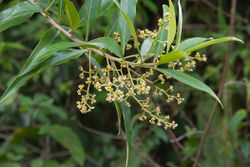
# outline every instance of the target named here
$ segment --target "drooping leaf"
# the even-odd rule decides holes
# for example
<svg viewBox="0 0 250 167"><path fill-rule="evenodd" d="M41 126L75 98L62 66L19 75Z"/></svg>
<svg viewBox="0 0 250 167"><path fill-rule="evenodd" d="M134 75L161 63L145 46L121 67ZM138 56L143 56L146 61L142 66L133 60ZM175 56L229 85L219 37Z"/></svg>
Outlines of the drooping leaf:
<svg viewBox="0 0 250 167"><path fill-rule="evenodd" d="M34 13L42 11L42 10L38 5L25 1L9 8L1 12L0 13L0 33L8 28L18 25L24 22L30 18Z"/></svg>
<svg viewBox="0 0 250 167"><path fill-rule="evenodd" d="M199 80L183 72L178 71L174 70L159 68L154 68L158 71L175 79L196 89L203 91L207 93L216 99L222 107L223 109L223 106L220 100L214 92L205 84Z"/></svg>
<svg viewBox="0 0 250 167"><path fill-rule="evenodd" d="M176 24L175 11L174 6L171 0L169 0L169 5L170 19L168 29L168 39L167 52L167 54L173 41L175 37L176 31Z"/></svg>
<svg viewBox="0 0 250 167"><path fill-rule="evenodd" d="M50 67L64 63L72 59L74 59L78 57L83 54L83 51L79 50L68 50L66 51L60 52L53 55L41 63L37 65L31 70L27 72L23 75L18 75L11 83L5 91L3 95L1 96L0 100L0 104L9 97L13 94L16 93L19 88L24 85L26 81L35 75L44 70Z"/></svg>
<svg viewBox="0 0 250 167"><path fill-rule="evenodd" d="M139 48L139 44L134 26L132 21L134 21L136 13L136 4L137 0L121 0L121 5L116 1L118 0L113 0L117 6L120 10L121 14L122 14L119 19L119 25L121 40L123 51L124 54L125 50L128 41L129 41L131 34L132 34L134 42L135 43L138 50L138 53L140 53Z"/></svg>
<svg viewBox="0 0 250 167"><path fill-rule="evenodd" d="M99 10L101 2L101 0L86 0L84 6L83 5L84 11L84 24L86 27L85 26L86 34L86 40L88 39L89 33L91 28L92 28L95 21L98 15Z"/></svg>
<svg viewBox="0 0 250 167"><path fill-rule="evenodd" d="M125 132L126 138L126 145L127 149L126 162L125 167L128 167L129 161L130 152L131 148L132 136L132 128L131 113L130 108L124 103L126 102L122 102L121 105L122 112L124 121Z"/></svg>
<svg viewBox="0 0 250 167"><path fill-rule="evenodd" d="M176 48L175 49L177 50L179 46L181 40L182 30L183 20L182 9L181 5L180 0L178 0L178 12L179 10L178 15L178 26L177 31L176 44Z"/></svg>
<svg viewBox="0 0 250 167"><path fill-rule="evenodd" d="M51 45L45 47L35 54L32 60L26 63L30 63L27 65L25 63L24 67L18 76L23 75L28 72L35 68L35 67L47 59L55 53L59 51L67 49L71 47L77 47L82 45L81 43L69 42L61 42Z"/></svg>
<svg viewBox="0 0 250 167"><path fill-rule="evenodd" d="M198 50L205 47L215 44L224 42L229 41L236 41L244 43L243 42L243 41L235 37L222 37L224 38L214 39L210 40L199 44L187 50L188 53L190 53L196 50Z"/></svg>
<svg viewBox="0 0 250 167"><path fill-rule="evenodd" d="M120 47L117 42L113 39L109 37L100 37L102 38L98 38L88 42L88 44L92 45L97 46L100 48L104 48L109 50L111 52L117 55L118 57L123 58L122 52Z"/></svg>
<svg viewBox="0 0 250 167"><path fill-rule="evenodd" d="M50 134L52 138L58 142L70 151L73 157L79 165L83 166L85 158L85 155L83 147L79 138L76 134L70 127L59 125L53 125L50 130L49 134Z"/></svg>
<svg viewBox="0 0 250 167"><path fill-rule="evenodd" d="M209 39L207 38L199 37L196 37L192 38L185 40L181 42L178 49L181 50L186 51L191 48L192 48L197 45Z"/></svg>
<svg viewBox="0 0 250 167"><path fill-rule="evenodd" d="M67 19L71 29L72 29L73 32L75 28L76 29L79 26L80 18L78 13L73 3L69 0L64 0L65 2L65 8Z"/></svg>
<svg viewBox="0 0 250 167"><path fill-rule="evenodd" d="M187 53L183 51L177 50L178 51L173 51L164 55L162 55L160 59L159 64L163 64L171 62L176 61L183 58L187 58Z"/></svg>

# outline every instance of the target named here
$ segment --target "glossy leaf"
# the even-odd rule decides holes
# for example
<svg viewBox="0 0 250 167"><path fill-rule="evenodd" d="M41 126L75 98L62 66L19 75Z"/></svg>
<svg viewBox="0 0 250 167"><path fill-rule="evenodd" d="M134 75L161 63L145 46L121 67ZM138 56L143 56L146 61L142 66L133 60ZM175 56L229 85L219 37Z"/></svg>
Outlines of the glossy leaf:
<svg viewBox="0 0 250 167"><path fill-rule="evenodd" d="M164 55L162 55L160 59L159 64L163 64L179 60L180 59L187 58L187 53L183 51L177 50L179 51L173 51Z"/></svg>
<svg viewBox="0 0 250 167"><path fill-rule="evenodd" d="M71 29L72 29L72 31L78 27L79 26L80 18L78 13L73 3L69 0L64 0L65 2L65 8L67 19Z"/></svg>
<svg viewBox="0 0 250 167"><path fill-rule="evenodd" d="M179 10L178 15L178 26L177 30L176 45L176 51L178 49L181 39L182 32L183 20L182 9L181 5L180 0L178 0L178 12Z"/></svg>
<svg viewBox="0 0 250 167"><path fill-rule="evenodd" d="M173 41L175 37L176 31L176 24L175 11L174 6L171 0L169 0L169 5L170 19L168 29L168 39L167 52L168 52Z"/></svg>
<svg viewBox="0 0 250 167"><path fill-rule="evenodd" d="M205 84L199 80L183 72L182 72L175 70L166 69L160 68L154 68L158 71L175 79L196 89L203 91L207 93L216 99L222 107L223 109L223 106L220 100L213 91Z"/></svg>
<svg viewBox="0 0 250 167"><path fill-rule="evenodd" d="M99 10L101 2L101 0L86 0L84 6L84 24L86 27L85 26L86 32L86 41L88 38L90 30L92 27L98 15Z"/></svg>
<svg viewBox="0 0 250 167"><path fill-rule="evenodd" d="M119 24L121 40L123 51L124 54L125 50L128 41L129 41L131 34L132 34L135 45L136 44L138 51L138 53L140 53L139 48L139 44L134 26L132 22L135 18L136 12L136 0L121 0L121 5L116 1L118 0L113 0L117 6L119 8L122 15L119 19Z"/></svg>
<svg viewBox="0 0 250 167"><path fill-rule="evenodd" d="M188 53L195 51L208 46L215 44L224 42L229 41L236 41L244 43L243 42L243 41L235 37L222 37L224 38L214 39L210 40L199 44L187 50Z"/></svg>
<svg viewBox="0 0 250 167"><path fill-rule="evenodd" d="M116 55L121 58L123 58L122 52L120 46L115 40L109 37L100 37L102 38L98 38L94 40L88 42L88 44L92 45L97 46L100 48L108 49L108 50Z"/></svg>
<svg viewBox="0 0 250 167"><path fill-rule="evenodd" d="M76 134L71 128L67 126L57 125L53 125L50 130L49 134L50 134L52 138L58 142L70 151L73 157L79 165L83 166L85 158L85 155L83 147L79 138Z"/></svg>
<svg viewBox="0 0 250 167"><path fill-rule="evenodd" d="M64 63L72 59L74 59L82 55L83 53L83 51L79 50L68 50L66 51L60 52L53 55L40 64L39 64L34 68L23 75L18 75L11 83L8 87L7 89L1 97L0 100L0 104L9 97L18 91L19 88L24 85L26 81L35 75L44 70L50 67Z"/></svg>
<svg viewBox="0 0 250 167"><path fill-rule="evenodd" d="M145 57L145 56L149 50L151 45L152 45L153 39L149 38L148 38L145 40L144 41L141 47L141 56L144 57ZM151 49L150 53L153 53Z"/></svg>
<svg viewBox="0 0 250 167"><path fill-rule="evenodd" d="M28 72L35 68L37 66L41 63L47 59L55 53L59 51L67 49L71 47L77 47L82 45L81 43L69 42L60 42L55 44L47 46L42 49L34 55L33 59L28 62L27 61L28 65L26 64L25 63L24 67L19 75L23 75Z"/></svg>
<svg viewBox="0 0 250 167"><path fill-rule="evenodd" d="M191 48L192 48L201 43L209 39L207 38L199 37L196 37L192 38L185 40L181 42L178 49L181 50L186 51Z"/></svg>
<svg viewBox="0 0 250 167"><path fill-rule="evenodd" d="M34 13L42 11L42 10L38 5L25 1L9 8L1 12L0 13L0 32L4 31L6 29L20 24L24 22L30 18Z"/></svg>

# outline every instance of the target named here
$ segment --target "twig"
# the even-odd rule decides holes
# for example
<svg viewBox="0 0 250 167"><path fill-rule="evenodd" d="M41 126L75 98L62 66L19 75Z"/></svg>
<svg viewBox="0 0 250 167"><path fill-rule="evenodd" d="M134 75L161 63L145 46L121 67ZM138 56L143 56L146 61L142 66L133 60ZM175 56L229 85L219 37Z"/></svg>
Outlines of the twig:
<svg viewBox="0 0 250 167"><path fill-rule="evenodd" d="M195 160L193 164L193 167L196 167L199 159L200 157L201 152L205 141L205 139L211 126L212 121L216 111L218 104L217 100L214 104L213 109L209 117L209 119L206 126L205 130L202 136L199 148L195 158ZM229 59L232 48L232 42L229 42L228 45L227 53L225 59L225 61L221 78L220 84L220 88L218 93L218 97L221 98L222 93L224 86L227 74L228 69ZM235 13L237 0L232 0L231 3L231 10L230 25L229 36L232 36L234 31Z"/></svg>
<svg viewBox="0 0 250 167"><path fill-rule="evenodd" d="M194 131L187 133L181 136L180 136L174 140L173 139L169 140L173 143L178 142L187 137L193 135L199 134L203 134L203 131Z"/></svg>
<svg viewBox="0 0 250 167"><path fill-rule="evenodd" d="M124 140L126 139L120 136L116 136L112 134L107 133L96 130L85 126L79 121L77 121L77 125L82 129L94 134L95 134L106 137L117 140Z"/></svg>

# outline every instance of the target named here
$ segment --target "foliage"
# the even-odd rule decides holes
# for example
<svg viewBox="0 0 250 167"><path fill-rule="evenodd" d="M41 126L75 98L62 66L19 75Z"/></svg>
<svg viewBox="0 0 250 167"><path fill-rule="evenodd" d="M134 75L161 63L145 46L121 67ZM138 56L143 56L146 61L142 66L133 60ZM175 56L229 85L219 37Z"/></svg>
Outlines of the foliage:
<svg viewBox="0 0 250 167"><path fill-rule="evenodd" d="M153 166L156 162L164 166L167 158L167 166L190 166L194 155L198 147L199 135L194 135L198 129L204 129L206 119L211 111L213 100L207 96L183 85L184 84L207 93L216 99L225 109L223 113L217 112L214 126L211 134L218 136L208 140L205 144L203 156L199 162L202 166L247 166L249 145L246 120L249 101L249 82L246 76L250 74L247 58L240 55L246 55L248 47L234 50L230 64L229 79L238 81L232 84L228 82L225 86L225 95L222 102L213 91L217 89L220 68L219 55L224 55L225 47L212 47L213 57L208 59L208 66L197 64L207 61L207 57L193 52L211 45L228 41L242 41L235 37L222 37L227 33L217 34L182 31L183 23L189 22L188 17L183 18L182 13L195 14L199 4L189 7L187 11L182 12L181 2L176 3L169 0L167 5L162 5L163 15L158 21L158 27L154 30L135 30L134 21L139 24L141 18L150 18L147 12L157 13L157 3L150 0L141 1L133 0L87 0L83 3L79 1L61 0L14 1L0 1L0 61L1 89L3 93L0 99L0 136L1 140L0 155L0 166L30 166L34 167L51 166L122 166L136 167L140 165ZM172 139L173 132L177 135L187 134L181 150L174 146L175 156L170 148L176 141ZM120 137L94 130L85 126L86 125L100 129L104 128L113 133L116 119ZM227 24L223 14L219 12L218 17L221 32L226 32ZM236 76L234 70L240 70L233 66L245 60L244 65ZM90 112L87 116L78 113L75 104L78 98L77 106L83 114ZM191 36L201 36L214 36L218 39L200 37L188 38ZM151 126L137 120L147 121L156 126ZM247 41L240 31L236 35ZM199 11L205 21L206 14ZM126 149L118 147L126 143ZM78 66L80 66L80 74L78 79ZM89 131L99 135L89 135ZM189 37L182 41L181 36ZM211 89L204 82L210 83ZM189 73L196 69L197 73ZM116 105L111 105L106 102L111 102ZM117 112L110 112L116 108ZM116 113L118 118L113 119ZM236 96L242 97L237 100ZM80 95L80 100L76 95ZM171 121L175 117L176 121Z"/></svg>

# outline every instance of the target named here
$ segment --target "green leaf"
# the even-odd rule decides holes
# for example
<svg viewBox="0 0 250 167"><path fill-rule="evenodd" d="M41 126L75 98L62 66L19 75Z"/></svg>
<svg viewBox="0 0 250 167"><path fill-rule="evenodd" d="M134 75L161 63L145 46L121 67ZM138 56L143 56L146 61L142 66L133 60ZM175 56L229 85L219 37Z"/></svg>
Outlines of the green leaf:
<svg viewBox="0 0 250 167"><path fill-rule="evenodd" d="M239 127L239 126L243 119L244 121L245 117L246 119L247 113L245 109L241 109L239 110L235 113L231 119L228 124L228 128L231 132L235 132Z"/></svg>
<svg viewBox="0 0 250 167"><path fill-rule="evenodd" d="M198 50L205 47L215 44L224 42L229 41L238 41L243 43L243 41L235 37L222 37L224 38L214 39L210 40L199 44L187 50L188 53L190 53L196 50Z"/></svg>
<svg viewBox="0 0 250 167"><path fill-rule="evenodd" d="M102 0L99 11L98 16L102 16L108 12L113 4L113 0Z"/></svg>
<svg viewBox="0 0 250 167"><path fill-rule="evenodd" d="M152 49L150 53L154 53L157 57L160 53L161 55L161 53L165 47L164 48L164 44L160 42L156 42ZM167 41L168 38L167 34L168 36L168 31L165 29L168 25L168 23L165 23L163 29L160 33L158 39L160 41ZM169 12L169 7L166 5L161 6L163 7L163 13L165 13ZM164 21L164 18L163 19Z"/></svg>
<svg viewBox="0 0 250 167"><path fill-rule="evenodd" d="M212 90L205 84L199 80L185 73L179 71L167 69L158 68L154 68L158 71L166 75L170 76L175 79L196 89L203 91L207 93L213 97L218 101L222 108L223 108L223 106L220 100Z"/></svg>
<svg viewBox="0 0 250 167"><path fill-rule="evenodd" d="M178 51L173 51L164 55L162 55L160 59L159 64L163 64L171 62L176 61L183 58L187 58L187 53L183 51L177 50Z"/></svg>
<svg viewBox="0 0 250 167"><path fill-rule="evenodd" d="M8 87L7 89L1 97L0 100L0 104L9 97L16 92L17 92L18 89L25 84L25 82L33 76L46 69L53 66L57 65L62 64L72 59L74 59L78 57L83 54L83 51L79 50L68 50L66 51L60 52L50 56L50 57L41 63L36 66L31 70L27 72L23 75L18 75L11 83Z"/></svg>
<svg viewBox="0 0 250 167"><path fill-rule="evenodd" d="M148 38L145 40L144 41L141 47L141 56L144 57L145 57L151 46L153 42L154 41L150 38ZM151 49L150 53L153 53ZM142 60L144 60L143 58Z"/></svg>
<svg viewBox="0 0 250 167"><path fill-rule="evenodd" d="M86 27L86 40L88 39L90 30L92 27L98 15L99 10L101 2L101 0L86 0L84 6L83 5L84 9L84 23Z"/></svg>
<svg viewBox="0 0 250 167"><path fill-rule="evenodd" d="M115 9L113 13L109 20L108 26L106 28L105 32L105 36L109 36L113 35L114 32L118 32L118 28L119 18L120 11L119 9Z"/></svg>
<svg viewBox="0 0 250 167"><path fill-rule="evenodd" d="M175 11L174 6L171 0L169 0L169 7L170 17L171 17L169 22L168 37L167 54L173 41L176 33L176 24Z"/></svg>
<svg viewBox="0 0 250 167"><path fill-rule="evenodd" d="M136 4L137 0L121 0L121 5L116 1L118 0L113 0L114 2L120 10L123 17L121 15L119 19L119 24L121 40L123 51L124 54L126 47L128 41L129 41L131 34L132 34L134 42L138 51L138 53L140 53L139 48L139 44L134 26L132 22L135 18L136 12Z"/></svg>
<svg viewBox="0 0 250 167"><path fill-rule="evenodd" d="M64 0L58 0L58 20L60 20L64 9L63 7L66 6L64 4Z"/></svg>
<svg viewBox="0 0 250 167"><path fill-rule="evenodd" d="M178 17L178 24L177 33L176 44L176 48L175 49L177 50L179 46L181 39L182 32L183 20L182 9L181 5L180 0L178 0L178 12L179 10Z"/></svg>
<svg viewBox="0 0 250 167"><path fill-rule="evenodd" d="M58 142L70 151L73 157L79 165L83 166L85 158L85 154L83 148L83 147L79 138L76 134L70 127L58 125L53 125L50 130L49 134L50 134L52 138Z"/></svg>
<svg viewBox="0 0 250 167"><path fill-rule="evenodd" d="M92 45L97 46L100 48L104 48L109 50L111 52L117 55L118 57L123 58L122 52L119 44L113 39L109 37L100 37L102 38L98 38L94 40L88 42L88 44Z"/></svg>
<svg viewBox="0 0 250 167"><path fill-rule="evenodd" d="M122 102L121 105L122 112L124 121L125 132L126 138L126 146L127 150L126 161L125 167L128 167L129 157L131 148L132 138L132 128L131 113L130 108L124 103L126 102Z"/></svg>
<svg viewBox="0 0 250 167"><path fill-rule="evenodd" d="M192 48L197 45L209 39L207 38L199 37L196 37L192 38L185 40L181 42L178 49L181 50L186 51L191 48Z"/></svg>
<svg viewBox="0 0 250 167"><path fill-rule="evenodd" d="M24 22L30 18L34 13L42 11L42 10L38 5L25 1L9 8L1 12L0 13L0 32L1 32L9 28L20 24Z"/></svg>
<svg viewBox="0 0 250 167"><path fill-rule="evenodd" d="M32 57L32 59L28 62L27 60L27 64L24 65L24 67L18 76L23 75L28 72L35 68L37 66L45 60L47 59L55 53L59 51L67 49L71 47L77 47L82 45L81 43L69 42L60 42L55 44L47 46L42 49Z"/></svg>
<svg viewBox="0 0 250 167"><path fill-rule="evenodd" d="M67 19L72 30L72 31L78 27L79 26L80 18L78 13L73 3L69 0L64 0L65 2L65 7Z"/></svg>
<svg viewBox="0 0 250 167"><path fill-rule="evenodd" d="M121 113L120 109L119 104L116 100L114 103L116 108L118 121L118 137L120 135L121 129L121 121L122 117L121 119Z"/></svg>

